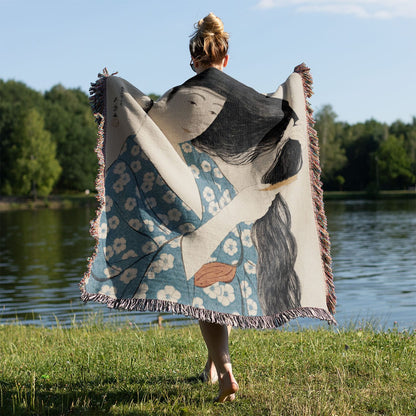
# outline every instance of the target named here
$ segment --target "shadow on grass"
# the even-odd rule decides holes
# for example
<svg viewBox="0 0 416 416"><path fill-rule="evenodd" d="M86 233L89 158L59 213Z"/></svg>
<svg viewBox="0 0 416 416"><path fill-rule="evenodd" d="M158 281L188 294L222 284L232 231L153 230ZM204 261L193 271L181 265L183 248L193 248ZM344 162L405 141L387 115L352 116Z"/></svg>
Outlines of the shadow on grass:
<svg viewBox="0 0 416 416"><path fill-rule="evenodd" d="M153 410L139 410L140 405L152 408L160 404L166 408L173 406L178 410L177 414L188 414L186 406L190 405L191 401L193 407L198 407L210 401L209 397L204 398L200 391L205 384L197 377L172 377L163 375L163 376L138 377L136 381L130 380L123 380L117 381L112 378L104 379L90 380L86 383L68 384L63 385L43 382L39 385L34 386L6 383L0 383L2 399L0 409L0 415L64 415L68 414L75 415L79 414L108 415L114 406L123 408L122 415L146 415L155 414ZM184 412L179 409L182 405Z"/></svg>

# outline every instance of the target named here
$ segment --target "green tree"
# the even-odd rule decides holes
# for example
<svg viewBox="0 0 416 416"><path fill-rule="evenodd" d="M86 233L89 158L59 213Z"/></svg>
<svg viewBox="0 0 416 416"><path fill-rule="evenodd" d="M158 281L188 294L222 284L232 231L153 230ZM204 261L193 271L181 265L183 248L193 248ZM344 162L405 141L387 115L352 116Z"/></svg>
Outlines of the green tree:
<svg viewBox="0 0 416 416"><path fill-rule="evenodd" d="M369 120L364 123L360 123L350 126L345 132L345 136L344 140L348 162L342 171L342 175L346 180L344 188L348 190L363 190L376 189L380 186L377 182L376 153L381 142L387 138L388 134L388 126L375 120Z"/></svg>
<svg viewBox="0 0 416 416"><path fill-rule="evenodd" d="M404 142L403 138L397 138L396 136L390 135L387 139L381 143L376 155L379 179L381 187L387 189L401 189L406 188L415 181L415 176L412 172L412 160L410 156L407 152L404 146Z"/></svg>
<svg viewBox="0 0 416 416"><path fill-rule="evenodd" d="M16 179L14 172L15 158L13 155L16 145L13 141L12 134L19 126L22 114L30 108L37 108L41 113L43 106L43 98L42 94L33 90L21 82L17 82L12 80L5 82L0 79L0 193L8 195L12 194Z"/></svg>
<svg viewBox="0 0 416 416"><path fill-rule="evenodd" d="M342 146L342 135L344 127L343 124L336 121L337 115L330 105L324 105L316 114L316 120L315 129L317 130L320 144L320 160L322 171L322 179L326 188L330 188L335 186L339 186L339 173L346 164L347 160L345 153L345 149Z"/></svg>
<svg viewBox="0 0 416 416"><path fill-rule="evenodd" d="M45 124L57 145L57 158L63 170L57 185L58 189L82 191L86 189L93 189L98 167L97 160L94 150L96 145L97 129L90 107L88 97L85 93L78 89L67 89L60 85L56 85L49 91L45 93L45 103L46 109Z"/></svg>
<svg viewBox="0 0 416 416"><path fill-rule="evenodd" d="M25 113L21 114L20 121L11 136L13 144L11 149L14 157L14 161L12 172L16 179L14 186L13 193L26 195L31 194L35 197L49 195L61 172L61 168L56 158L56 146L51 139L51 134L44 129L44 119L36 109L32 109Z"/></svg>

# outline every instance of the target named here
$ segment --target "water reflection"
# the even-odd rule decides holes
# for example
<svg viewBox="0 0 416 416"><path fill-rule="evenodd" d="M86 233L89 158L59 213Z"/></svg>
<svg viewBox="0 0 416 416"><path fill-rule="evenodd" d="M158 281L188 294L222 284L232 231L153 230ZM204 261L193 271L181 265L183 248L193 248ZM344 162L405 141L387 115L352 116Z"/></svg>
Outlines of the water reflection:
<svg viewBox="0 0 416 416"><path fill-rule="evenodd" d="M157 315L153 313L138 313L110 311L102 305L91 303L85 305L80 302L78 284L86 268L87 259L92 253L94 242L88 232L90 219L94 216L94 206L63 210L17 211L0 213L0 323L7 323L18 319L28 323L54 325L56 319L63 325L69 325L73 319L82 320L92 312L100 311L109 320L116 316L123 320L132 320L144 325L157 321ZM377 320L386 327L392 327L395 320L402 327L416 327L416 200L386 200L382 201L330 201L326 203L328 226L332 241L333 263L338 301L337 320L342 325L362 319ZM190 322L187 318L171 315L164 315L174 325ZM311 324L312 320L302 320L303 323Z"/></svg>

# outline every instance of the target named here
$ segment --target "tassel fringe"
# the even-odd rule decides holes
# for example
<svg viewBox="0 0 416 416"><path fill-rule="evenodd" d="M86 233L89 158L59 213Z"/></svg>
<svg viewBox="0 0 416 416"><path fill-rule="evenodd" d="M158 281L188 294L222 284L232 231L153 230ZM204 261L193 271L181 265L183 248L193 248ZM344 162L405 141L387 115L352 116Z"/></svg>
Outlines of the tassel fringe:
<svg viewBox="0 0 416 416"><path fill-rule="evenodd" d="M292 319L303 317L324 320L331 324L337 324L331 313L335 313L335 295L331 263L329 237L327 231L327 225L323 205L323 199L322 184L320 180L319 149L317 134L313 127L314 125L313 112L307 99L312 95L312 79L306 64L301 64L293 71L301 74L303 81L308 123L310 166L316 220L320 235L321 253L326 276L327 292L327 306L330 313L321 308L304 307L288 310L271 316L244 316L222 313L167 301L152 299L115 299L103 294L90 294L85 289L86 283L90 276L92 264L98 251L100 217L105 205L105 190L104 186L105 172L105 145L104 141L105 133L105 96L106 80L110 75L106 68L98 76L98 80L90 86L90 104L98 126L97 146L95 150L99 163L99 169L96 181L97 197L99 204L96 214L96 218L91 222L90 233L96 240L94 254L88 260L88 268L80 284L81 300L85 302L93 301L105 304L112 309L124 309L130 311L168 312L191 317L204 321L243 328L270 329L280 327Z"/></svg>
<svg viewBox="0 0 416 416"><path fill-rule="evenodd" d="M325 310L320 308L309 308L307 307L288 310L281 313L269 316L255 316L251 317L222 313L210 310L202 309L187 305L179 304L174 302L151 299L115 299L102 294L89 294L83 291L81 297L84 302L93 301L106 304L110 309L124 309L130 311L168 312L191 317L196 319L218 324L243 328L264 329L271 329L279 327L293 319L301 317L314 318L327 321L331 324L337 324L332 315Z"/></svg>
<svg viewBox="0 0 416 416"><path fill-rule="evenodd" d="M316 223L319 231L319 235L321 251L321 256L325 273L327 290L326 301L328 309L332 314L335 313L336 298L335 293L335 289L333 280L332 263L330 252L330 242L329 235L327 231L327 220L324 208L322 184L320 179L321 175L321 170L319 160L319 142L316 130L314 128L315 121L313 117L313 111L308 100L313 94L312 88L313 82L309 68L303 63L295 67L294 72L298 73L302 77L304 89L307 120L307 129L309 137L309 157L311 181Z"/></svg>

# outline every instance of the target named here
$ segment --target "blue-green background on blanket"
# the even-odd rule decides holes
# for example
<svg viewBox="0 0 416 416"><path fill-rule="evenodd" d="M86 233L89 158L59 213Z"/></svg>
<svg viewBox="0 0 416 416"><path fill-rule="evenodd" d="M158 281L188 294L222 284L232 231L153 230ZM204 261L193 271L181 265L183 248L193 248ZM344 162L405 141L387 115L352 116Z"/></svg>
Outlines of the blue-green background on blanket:
<svg viewBox="0 0 416 416"><path fill-rule="evenodd" d="M14 211L0 212L0 324L11 323L18 319L23 322L52 326L58 321L63 325L70 325L73 320L80 322L91 312L102 314L104 319L117 319L120 323L133 322L146 327L157 320L157 314L121 312L110 311L103 305L92 303L83 305L79 299L78 283L86 268L86 258L92 254L94 240L88 235L89 223L94 214L95 206L56 210ZM328 227L332 241L332 249L338 304L336 317L339 324L344 325L364 319L378 323L385 328L392 328L396 321L399 328L416 328L416 199L367 201L363 200L339 201L329 201L325 204L328 218ZM163 317L173 325L186 324L190 321L182 317L168 314ZM315 320L302 319L302 324L316 325ZM289 325L297 326L295 320Z"/></svg>

